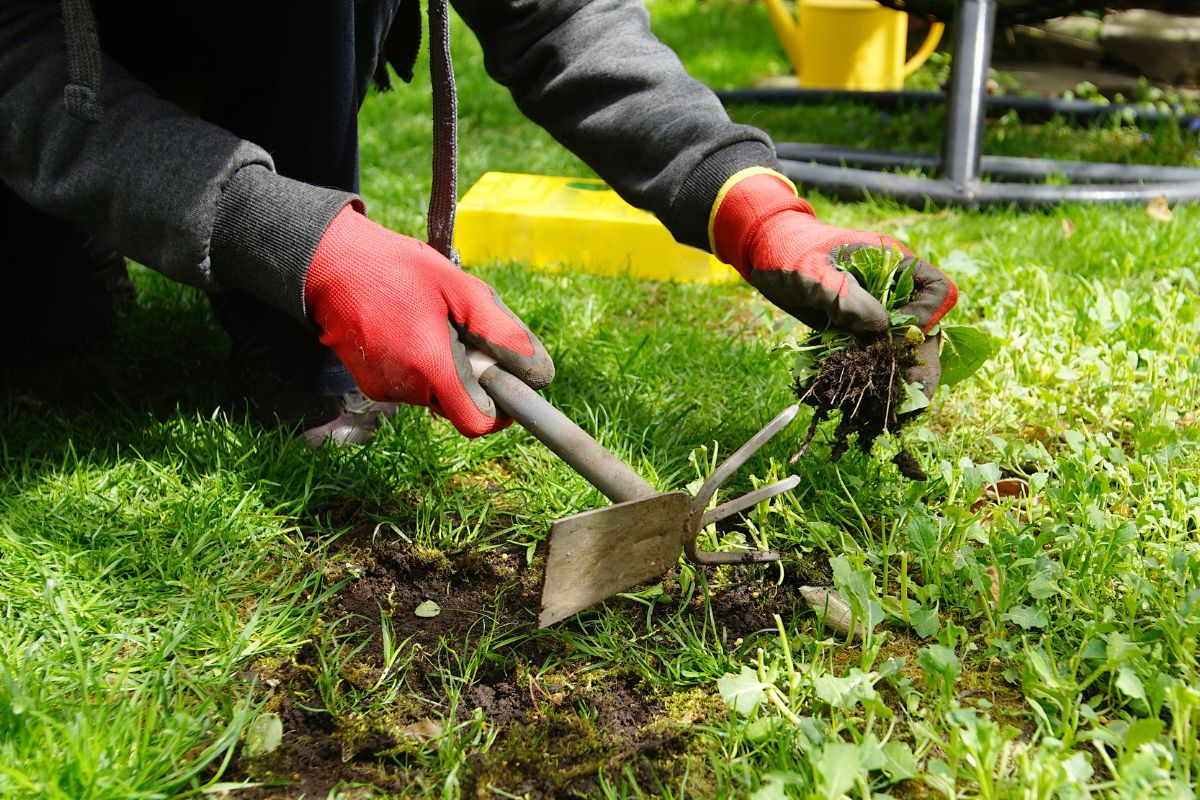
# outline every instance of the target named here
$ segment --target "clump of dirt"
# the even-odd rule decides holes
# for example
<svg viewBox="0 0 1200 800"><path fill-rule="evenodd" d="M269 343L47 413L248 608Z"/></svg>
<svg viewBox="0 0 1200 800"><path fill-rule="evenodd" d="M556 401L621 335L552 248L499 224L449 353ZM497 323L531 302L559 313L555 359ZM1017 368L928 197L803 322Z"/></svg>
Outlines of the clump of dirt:
<svg viewBox="0 0 1200 800"><path fill-rule="evenodd" d="M836 461L848 450L851 436L856 436L857 446L864 453L869 453L876 439L885 432L898 430L908 419L896 413L906 399L904 371L920 363L914 348L903 340L882 339L861 347L851 347L830 353L818 362L816 375L803 385L798 379L793 388L799 400L815 409L810 428L794 462L806 452L818 425L837 412L841 414L835 431L831 460ZM927 476L910 452L902 451L893 460L904 476L914 480L926 480Z"/></svg>

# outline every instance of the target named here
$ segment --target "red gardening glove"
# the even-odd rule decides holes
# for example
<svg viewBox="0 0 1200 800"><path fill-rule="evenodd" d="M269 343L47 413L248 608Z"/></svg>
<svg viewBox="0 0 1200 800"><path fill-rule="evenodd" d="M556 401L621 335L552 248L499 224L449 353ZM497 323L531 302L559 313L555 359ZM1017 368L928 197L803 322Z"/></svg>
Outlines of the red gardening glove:
<svg viewBox="0 0 1200 800"><path fill-rule="evenodd" d="M321 239L306 278L305 299L311 317L321 331L320 340L338 355L365 394L373 399L427 406L448 420L465 436L477 436L501 430L510 423L474 378L465 350L468 344L490 355L505 369L537 389L553 380L553 365L542 344L483 281L463 271L425 243L383 228L348 206L337 215Z"/></svg>
<svg viewBox="0 0 1200 800"><path fill-rule="evenodd" d="M777 173L759 172L731 182L718 199L712 226L713 253L734 267L771 302L817 331L833 326L861 336L878 336L886 330L890 320L884 307L840 267L839 258L860 247L892 248L914 259L914 295L899 312L912 315L926 333L957 303L957 289L951 280L933 265L920 259L894 238L882 234L835 227L816 220L811 205L797 197L790 184ZM939 337L931 337L917 351L924 364L910 371L907 379L921 381L930 396L940 377Z"/></svg>

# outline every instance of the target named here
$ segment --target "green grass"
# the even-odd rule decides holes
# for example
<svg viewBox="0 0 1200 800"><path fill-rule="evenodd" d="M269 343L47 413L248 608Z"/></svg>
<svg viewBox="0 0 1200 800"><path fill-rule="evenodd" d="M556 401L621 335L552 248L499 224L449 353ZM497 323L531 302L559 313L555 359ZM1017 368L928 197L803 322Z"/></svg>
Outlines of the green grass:
<svg viewBox="0 0 1200 800"><path fill-rule="evenodd" d="M794 469L785 464L805 424L749 465L734 490L799 470L802 486L735 529L708 533L709 544L774 546L787 554L783 566L706 574L686 564L659 586L540 633L501 600L480 605L463 633L419 644L408 638L410 608L383 608L384 626L397 634L364 662L363 618L340 615L338 599L378 561L383 542L456 565L486 549L533 555L553 519L602 504L602 498L521 429L467 442L420 409L405 409L372 447L351 452L317 451L247 423L224 368L224 339L198 294L140 270L141 301L114 337L62 363L8 376L0 416L0 797L115 798L189 796L260 775L235 746L255 717L302 704L347 748L421 718L438 723L437 745L408 743L327 765L331 774L362 763L404 782L356 778L343 796L520 796L522 769L561 779L572 764L601 775L585 785L594 796L917 797L1193 797L1200 769L1200 426L1200 209L1180 206L1167 224L1136 208L915 212L884 201L844 204L813 198L822 218L895 235L951 273L963 292L954 321L984 326L1004 347L977 375L939 396L907 442L932 473L928 485L904 483L882 453L827 463L825 435ZM545 395L661 488L685 488L790 401L786 360L770 356L791 327L747 288L642 283L497 265L480 271L545 341L560 375ZM420 236L429 184L428 79L370 98L362 118L364 193L377 220ZM455 44L462 100L462 188L488 169L584 175L589 171L521 116L484 76L475 44L459 29ZM652 5L654 26L702 80L730 87L782 69L761 5L665 0ZM1196 164L1196 136L1108 127L1027 126L1009 118L989 125L989 152ZM838 106L793 111L740 108L735 114L784 138L936 151L938 118ZM833 584L872 625L857 645L827 631L794 591L797 583ZM479 686L527 685L529 710L508 722L477 712ZM637 699L639 738L664 745L639 749L607 728L606 695ZM984 487L1004 475L1028 478L1033 497L971 508ZM742 598L766 623L731 636L730 598Z"/></svg>

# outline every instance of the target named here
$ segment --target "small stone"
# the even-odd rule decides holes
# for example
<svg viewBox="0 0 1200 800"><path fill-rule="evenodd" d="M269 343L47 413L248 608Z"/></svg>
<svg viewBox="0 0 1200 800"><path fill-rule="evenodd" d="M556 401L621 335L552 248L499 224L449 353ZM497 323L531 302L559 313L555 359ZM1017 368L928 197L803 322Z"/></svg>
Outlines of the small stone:
<svg viewBox="0 0 1200 800"><path fill-rule="evenodd" d="M862 641L862 627L855 618L849 605L837 591L828 588L808 586L799 588L799 593L808 605L822 618L827 628L844 636L852 634L852 641Z"/></svg>

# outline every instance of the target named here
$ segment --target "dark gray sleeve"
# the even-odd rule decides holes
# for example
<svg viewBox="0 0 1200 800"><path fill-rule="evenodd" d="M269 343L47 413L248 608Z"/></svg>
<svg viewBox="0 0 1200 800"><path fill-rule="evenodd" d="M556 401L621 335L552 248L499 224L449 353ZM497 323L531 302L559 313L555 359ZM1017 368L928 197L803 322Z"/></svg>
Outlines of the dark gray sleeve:
<svg viewBox="0 0 1200 800"><path fill-rule="evenodd" d="M320 235L321 213L299 219L272 239L262 233L269 227L283 228L288 209L303 215L321 209L327 222L352 196L285 182L274 174L271 159L263 149L168 103L110 59L103 60L102 118L90 123L67 114L64 101L67 72L64 38L58 3L33 0L0 0L0 179L31 206L73 222L114 249L184 283L210 289L233 287L245 289L302 318L303 270ZM282 189L294 189L305 195L282 208L270 207ZM223 257L214 259L214 232L221 209ZM255 253L271 249L273 241L282 242L275 252Z"/></svg>
<svg viewBox="0 0 1200 800"><path fill-rule="evenodd" d="M721 185L735 172L752 166L778 167L770 139L759 129L732 123L714 93L687 75L677 56L650 33L647 10L636 0L454 0L456 8L481 41L489 74L510 90L519 108L588 164L628 202L657 214L678 241L708 250L707 223L711 206Z"/></svg>

